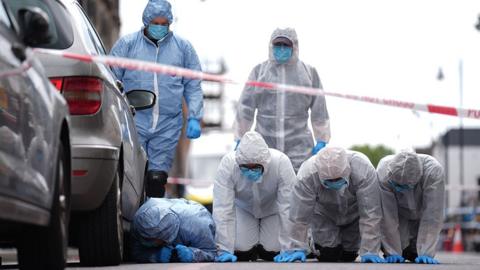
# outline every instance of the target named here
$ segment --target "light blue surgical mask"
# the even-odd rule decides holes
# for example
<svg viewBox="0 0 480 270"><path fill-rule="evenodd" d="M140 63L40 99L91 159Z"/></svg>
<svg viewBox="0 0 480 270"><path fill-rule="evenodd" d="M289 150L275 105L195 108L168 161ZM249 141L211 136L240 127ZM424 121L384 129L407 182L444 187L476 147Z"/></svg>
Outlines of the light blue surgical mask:
<svg viewBox="0 0 480 270"><path fill-rule="evenodd" d="M263 173L262 169L258 168L253 169L243 168L245 167L240 167L240 168L242 175L246 177L248 181L256 182L260 179L263 174Z"/></svg>
<svg viewBox="0 0 480 270"><path fill-rule="evenodd" d="M169 26L160 25L154 24L149 24L147 29L148 33L149 36L154 39L159 40L163 39L168 33L169 31Z"/></svg>
<svg viewBox="0 0 480 270"><path fill-rule="evenodd" d="M343 178L339 180L323 180L323 185L327 188L329 189L338 191L338 190L342 189L343 186L347 185L347 181Z"/></svg>
<svg viewBox="0 0 480 270"><path fill-rule="evenodd" d="M416 186L412 184L399 184L391 180L388 180L389 184L393 187L396 192L402 192L415 189L413 188Z"/></svg>
<svg viewBox="0 0 480 270"><path fill-rule="evenodd" d="M292 56L293 50L291 47L286 46L282 46L274 45L273 48L273 53L274 57L278 63L282 64L288 62Z"/></svg>

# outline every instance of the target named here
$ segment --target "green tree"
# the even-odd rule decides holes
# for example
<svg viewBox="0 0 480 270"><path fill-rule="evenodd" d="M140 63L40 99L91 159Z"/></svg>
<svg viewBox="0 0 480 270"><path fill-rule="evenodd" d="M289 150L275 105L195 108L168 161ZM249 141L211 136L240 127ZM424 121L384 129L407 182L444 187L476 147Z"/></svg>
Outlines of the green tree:
<svg viewBox="0 0 480 270"><path fill-rule="evenodd" d="M394 153L392 149L382 145L371 146L371 145L366 144L364 145L355 145L351 147L351 150L357 151L362 153L366 155L370 160L376 168L378 164L381 159L382 158L388 155L390 155Z"/></svg>

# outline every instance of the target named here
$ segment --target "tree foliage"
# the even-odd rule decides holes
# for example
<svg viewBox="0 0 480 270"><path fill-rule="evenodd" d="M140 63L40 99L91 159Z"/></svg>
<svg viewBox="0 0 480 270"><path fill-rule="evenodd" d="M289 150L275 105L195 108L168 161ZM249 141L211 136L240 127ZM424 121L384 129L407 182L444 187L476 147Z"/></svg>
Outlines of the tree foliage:
<svg viewBox="0 0 480 270"><path fill-rule="evenodd" d="M392 149L387 147L383 145L372 146L367 144L363 145L355 145L351 147L351 150L357 151L362 153L366 155L370 160L372 164L376 167L381 159L386 156L395 153Z"/></svg>

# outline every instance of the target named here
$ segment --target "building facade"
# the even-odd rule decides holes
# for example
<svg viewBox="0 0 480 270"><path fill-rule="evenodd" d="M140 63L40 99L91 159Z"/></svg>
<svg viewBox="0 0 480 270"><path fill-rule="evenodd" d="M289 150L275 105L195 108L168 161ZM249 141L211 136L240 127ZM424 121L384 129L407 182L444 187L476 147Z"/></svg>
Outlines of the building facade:
<svg viewBox="0 0 480 270"><path fill-rule="evenodd" d="M104 44L107 50L109 52L114 43L118 40L120 31L120 26L121 24L119 14L119 0L78 0L94 25Z"/></svg>

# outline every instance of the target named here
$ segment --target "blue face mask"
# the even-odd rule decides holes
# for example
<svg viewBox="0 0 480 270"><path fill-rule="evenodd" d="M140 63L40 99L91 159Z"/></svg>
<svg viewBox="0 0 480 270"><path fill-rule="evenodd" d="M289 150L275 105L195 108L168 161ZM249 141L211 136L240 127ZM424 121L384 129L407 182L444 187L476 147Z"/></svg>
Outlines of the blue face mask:
<svg viewBox="0 0 480 270"><path fill-rule="evenodd" d="M273 45L273 53L274 57L278 63L282 64L288 62L292 55L293 51L294 50L290 47L286 46L279 46L275 45L274 47Z"/></svg>
<svg viewBox="0 0 480 270"><path fill-rule="evenodd" d="M389 180L389 184L393 187L396 192L402 192L415 189L413 188L416 186L412 184L400 184L393 182L395 181Z"/></svg>
<svg viewBox="0 0 480 270"><path fill-rule="evenodd" d="M149 24L147 30L150 37L157 40L161 40L163 38L168 34L169 30L169 26L159 25L153 24Z"/></svg>
<svg viewBox="0 0 480 270"><path fill-rule="evenodd" d="M244 176L250 181L255 182L259 180L263 174L263 173L262 169L258 168L253 169L243 168L245 167L240 167L241 172L243 176Z"/></svg>
<svg viewBox="0 0 480 270"><path fill-rule="evenodd" d="M344 186L347 185L347 181L346 180L342 178L343 179L332 181L334 180L323 180L323 184L326 188L338 191L339 190Z"/></svg>

